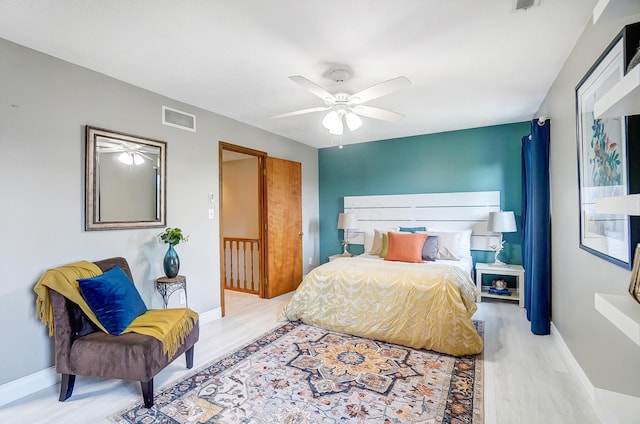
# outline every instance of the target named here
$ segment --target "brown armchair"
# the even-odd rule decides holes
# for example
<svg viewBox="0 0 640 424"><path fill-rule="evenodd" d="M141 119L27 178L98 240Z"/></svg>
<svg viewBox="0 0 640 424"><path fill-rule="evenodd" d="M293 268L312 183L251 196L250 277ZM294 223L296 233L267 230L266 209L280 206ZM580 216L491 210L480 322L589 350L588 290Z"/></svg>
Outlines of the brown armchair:
<svg viewBox="0 0 640 424"><path fill-rule="evenodd" d="M194 345L199 339L199 323L195 322L193 328L175 354L170 359L163 352L161 341L150 336L133 333L128 333L116 336L101 331L89 320L77 305L53 290L49 290L54 313L56 371L61 373L62 377L59 400L63 401L69 398L73 390L76 375L111 378L140 381L145 407L150 408L153 404L153 377L181 354L185 353L187 368L192 368L193 362ZM133 280L129 266L125 258L117 257L94 262L103 272L107 271L117 265Z"/></svg>

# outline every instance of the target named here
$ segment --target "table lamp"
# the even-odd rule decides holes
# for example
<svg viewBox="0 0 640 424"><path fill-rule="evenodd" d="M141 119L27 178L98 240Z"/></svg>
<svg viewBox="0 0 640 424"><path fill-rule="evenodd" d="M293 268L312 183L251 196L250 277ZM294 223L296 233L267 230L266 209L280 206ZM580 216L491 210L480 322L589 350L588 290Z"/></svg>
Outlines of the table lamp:
<svg viewBox="0 0 640 424"><path fill-rule="evenodd" d="M513 211L501 211L499 212L490 212L487 224L487 230L491 232L500 233L500 242L490 246L491 248L495 250L495 260L492 266L509 266L501 261L500 261L499 257L504 245L504 241L502 238L502 233L509 232L516 232L517 230L514 213Z"/></svg>
<svg viewBox="0 0 640 424"><path fill-rule="evenodd" d="M358 223L356 214L350 213L340 213L339 215L337 228L344 230L344 240L342 241L343 249L342 256L354 256L349 253L347 249L349 244L349 230L356 229Z"/></svg>

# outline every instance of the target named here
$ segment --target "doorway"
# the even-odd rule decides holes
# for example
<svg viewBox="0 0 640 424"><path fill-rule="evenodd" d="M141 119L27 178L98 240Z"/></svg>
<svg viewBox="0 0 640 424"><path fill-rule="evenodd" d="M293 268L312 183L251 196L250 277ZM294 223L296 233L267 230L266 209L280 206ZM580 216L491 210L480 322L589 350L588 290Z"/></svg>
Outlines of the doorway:
<svg viewBox="0 0 640 424"><path fill-rule="evenodd" d="M263 216L264 180L263 175L264 163L267 153L223 142L219 142L220 218L220 293L222 316L225 316L225 289L254 294L264 298L263 282L265 273L264 256L264 229Z"/></svg>
<svg viewBox="0 0 640 424"><path fill-rule="evenodd" d="M302 179L300 163L281 159L267 157L267 153L223 142L219 142L220 218L220 277L222 317L225 315L225 289L254 294L261 298L271 298L296 289L302 280Z"/></svg>

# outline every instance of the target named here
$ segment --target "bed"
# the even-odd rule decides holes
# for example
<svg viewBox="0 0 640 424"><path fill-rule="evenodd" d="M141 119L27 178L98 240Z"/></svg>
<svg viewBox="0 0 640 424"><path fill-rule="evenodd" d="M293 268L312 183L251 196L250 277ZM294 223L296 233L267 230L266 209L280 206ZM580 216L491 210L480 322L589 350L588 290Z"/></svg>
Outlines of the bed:
<svg viewBox="0 0 640 424"><path fill-rule="evenodd" d="M467 193L345 197L344 210L358 214L361 242L366 253L358 256L337 258L314 269L306 275L290 301L280 313L279 320L297 320L331 330L416 348L422 348L456 356L476 354L482 351L483 343L471 319L476 310L476 287L471 276L472 266L471 249L480 250L489 245L490 234L486 230L486 220L490 211L500 210L500 192ZM376 246L378 237L387 237L387 251ZM427 241L436 243L436 251L427 248ZM377 229L386 225L388 230Z"/></svg>
<svg viewBox="0 0 640 424"><path fill-rule="evenodd" d="M462 261L440 261L413 263L398 261L388 261L374 255L364 255L335 259L314 269L306 275L294 295L279 316L279 320L297 320L327 329L416 348L422 348L457 356L480 353L483 343L474 326L471 317L476 310L476 287L469 274L470 258Z"/></svg>

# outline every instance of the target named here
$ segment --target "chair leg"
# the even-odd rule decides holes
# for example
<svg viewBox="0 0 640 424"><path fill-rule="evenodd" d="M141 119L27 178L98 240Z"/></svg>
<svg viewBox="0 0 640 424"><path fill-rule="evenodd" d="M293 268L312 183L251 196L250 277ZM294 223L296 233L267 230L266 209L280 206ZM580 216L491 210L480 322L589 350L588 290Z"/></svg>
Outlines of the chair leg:
<svg viewBox="0 0 640 424"><path fill-rule="evenodd" d="M194 350L195 345L193 346L185 352L186 363L186 367L190 370L193 366Z"/></svg>
<svg viewBox="0 0 640 424"><path fill-rule="evenodd" d="M73 391L76 375L64 374L63 372L62 376L60 390L59 401L62 402L69 398Z"/></svg>
<svg viewBox="0 0 640 424"><path fill-rule="evenodd" d="M154 402L153 381L153 378L147 382L141 382L142 393L143 395L144 404L146 408L150 408L153 406Z"/></svg>

